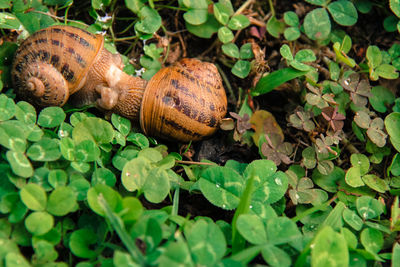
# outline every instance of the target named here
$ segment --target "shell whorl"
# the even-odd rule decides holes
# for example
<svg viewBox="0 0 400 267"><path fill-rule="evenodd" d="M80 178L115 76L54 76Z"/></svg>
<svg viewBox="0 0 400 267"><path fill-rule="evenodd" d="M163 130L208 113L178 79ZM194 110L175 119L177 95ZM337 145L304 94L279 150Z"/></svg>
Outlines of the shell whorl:
<svg viewBox="0 0 400 267"><path fill-rule="evenodd" d="M15 55L12 68L12 79L17 96L39 106L62 106L67 101L69 96L81 88L84 84L86 75L95 60L97 55L103 48L103 38L81 29L69 26L56 25L38 31L22 42Z"/></svg>
<svg viewBox="0 0 400 267"><path fill-rule="evenodd" d="M67 82L59 71L51 65L43 62L34 62L26 67L20 78L15 81L15 86L17 89L17 94L24 99L28 99L38 106L61 106L65 104L69 96L69 91Z"/></svg>

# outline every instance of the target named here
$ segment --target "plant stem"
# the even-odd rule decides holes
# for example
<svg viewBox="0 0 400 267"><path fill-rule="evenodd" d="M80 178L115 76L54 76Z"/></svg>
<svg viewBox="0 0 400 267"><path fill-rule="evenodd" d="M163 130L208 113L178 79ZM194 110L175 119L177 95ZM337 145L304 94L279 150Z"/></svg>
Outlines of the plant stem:
<svg viewBox="0 0 400 267"><path fill-rule="evenodd" d="M253 0L248 0L240 6L236 11L233 16L240 14L251 4L255 1Z"/></svg>
<svg viewBox="0 0 400 267"><path fill-rule="evenodd" d="M190 161L176 160L176 163L182 164L195 165L202 165L215 166L215 164L207 162L198 162Z"/></svg>
<svg viewBox="0 0 400 267"><path fill-rule="evenodd" d="M237 103L237 99L236 98L231 85L228 78L227 77L225 73L221 68L219 65L215 64L220 73L223 80L226 86L229 93L229 102L233 103Z"/></svg>

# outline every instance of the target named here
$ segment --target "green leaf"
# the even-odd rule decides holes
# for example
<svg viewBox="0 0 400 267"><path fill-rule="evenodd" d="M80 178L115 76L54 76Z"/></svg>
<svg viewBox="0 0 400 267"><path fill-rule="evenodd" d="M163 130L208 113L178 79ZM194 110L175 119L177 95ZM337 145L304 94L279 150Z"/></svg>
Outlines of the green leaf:
<svg viewBox="0 0 400 267"><path fill-rule="evenodd" d="M370 163L368 157L363 154L355 153L351 155L350 160L351 164L355 167L360 167L360 171L361 175L362 175L366 174L369 170L370 166Z"/></svg>
<svg viewBox="0 0 400 267"><path fill-rule="evenodd" d="M204 38L211 38L212 35L217 32L221 25L220 24L215 18L215 17L210 14L208 14L207 20L205 23L198 25L194 25L186 22L186 29L191 33L199 37Z"/></svg>
<svg viewBox="0 0 400 267"><path fill-rule="evenodd" d="M318 170L314 170L312 174L312 179L314 183L326 191L333 193L337 192L338 188L338 182L344 180L345 174L345 172L340 168L336 166L335 166L333 171L326 175L321 174Z"/></svg>
<svg viewBox="0 0 400 267"><path fill-rule="evenodd" d="M365 247L366 250L374 254L378 253L382 248L384 240L381 232L375 229L371 228L366 228L361 232L360 237L361 244Z"/></svg>
<svg viewBox="0 0 400 267"><path fill-rule="evenodd" d="M344 221L357 231L359 231L361 230L363 225L363 221L355 212L348 208L343 210L343 217Z"/></svg>
<svg viewBox="0 0 400 267"><path fill-rule="evenodd" d="M241 193L243 189L243 179L237 172L225 167L213 166L206 169L201 175L199 182L199 186L201 191L208 201L217 206L227 210L231 210L237 207L239 203Z"/></svg>
<svg viewBox="0 0 400 267"><path fill-rule="evenodd" d="M11 120L9 121L5 121L0 123L0 145L1 145L9 149L14 150L19 152L23 152L25 151L27 142L26 141L27 135L26 126L19 122L20 121Z"/></svg>
<svg viewBox="0 0 400 267"><path fill-rule="evenodd" d="M147 1L148 0L125 0L125 4L132 12L137 13L138 13L140 9L144 6Z"/></svg>
<svg viewBox="0 0 400 267"><path fill-rule="evenodd" d="M69 246L71 250L72 253L77 256L83 258L92 258L96 257L97 254L95 250L91 248L91 247L97 243L98 243L98 239L96 234L91 229L87 228L82 228L84 229L75 230L71 235L69 241Z"/></svg>
<svg viewBox="0 0 400 267"><path fill-rule="evenodd" d="M233 14L231 9L226 5L220 2L214 4L214 15L217 20L223 25L226 25L228 22L231 15Z"/></svg>
<svg viewBox="0 0 400 267"><path fill-rule="evenodd" d="M238 77L243 79L243 78L247 77L250 72L251 68L251 65L249 61L242 60L238 60L234 65L232 69L232 73Z"/></svg>
<svg viewBox="0 0 400 267"><path fill-rule="evenodd" d="M395 15L400 18L400 1L398 0L390 0L389 3L390 8Z"/></svg>
<svg viewBox="0 0 400 267"><path fill-rule="evenodd" d="M325 6L331 1L329 0L304 0L307 2L314 5Z"/></svg>
<svg viewBox="0 0 400 267"><path fill-rule="evenodd" d="M49 107L45 108L39 113L38 122L39 125L46 128L53 128L59 126L65 119L66 115L63 109L59 107Z"/></svg>
<svg viewBox="0 0 400 267"><path fill-rule="evenodd" d="M271 266L276 267L280 267L291 266L291 257L284 250L272 245L265 245L264 247L263 245L261 252L262 256L267 263Z"/></svg>
<svg viewBox="0 0 400 267"><path fill-rule="evenodd" d="M63 216L73 211L77 208L77 198L75 192L69 187L64 186L60 186L50 193L47 204L47 211L53 215L58 216Z"/></svg>
<svg viewBox="0 0 400 267"><path fill-rule="evenodd" d="M304 75L308 73L308 71L301 71L291 68L285 68L273 72L261 78L254 89L250 92L253 96L257 96L268 93L280 85L286 82Z"/></svg>
<svg viewBox="0 0 400 267"><path fill-rule="evenodd" d="M326 226L320 230L315 237L312 245L311 258L311 262L312 266L321 266L332 267L337 266L344 267L349 266L349 253L346 241L343 235L336 233L330 226Z"/></svg>
<svg viewBox="0 0 400 267"><path fill-rule="evenodd" d="M124 212L121 217L121 218L125 223L130 222L136 221L142 215L143 211L143 207L141 203L138 198L128 196L128 197L123 198L122 203L123 208Z"/></svg>
<svg viewBox="0 0 400 267"><path fill-rule="evenodd" d="M388 133L390 137L392 143L396 150L400 152L400 113L398 112L392 112L385 118L384 122L386 130Z"/></svg>
<svg viewBox="0 0 400 267"><path fill-rule="evenodd" d="M284 13L284 20L287 25L295 27L299 26L299 19L296 13L292 11L288 11Z"/></svg>
<svg viewBox="0 0 400 267"><path fill-rule="evenodd" d="M99 148L94 141L90 140L84 140L80 142L75 146L75 159L76 161L85 162L91 162L95 161L99 158L100 154L100 150Z"/></svg>
<svg viewBox="0 0 400 267"><path fill-rule="evenodd" d="M30 104L27 102L23 101L19 101L16 105L15 110L15 115L18 120L23 122L27 124L32 124L36 123L36 116L37 116L35 108Z"/></svg>
<svg viewBox="0 0 400 267"><path fill-rule="evenodd" d="M384 113L387 111L387 107L393 104L395 99L394 93L385 87L381 86L376 86L371 89L371 92L372 96L368 98L372 106L375 110L379 112Z"/></svg>
<svg viewBox="0 0 400 267"><path fill-rule="evenodd" d="M113 113L111 117L111 121L113 125L123 136L127 136L129 133L131 129L131 121L128 119L114 113Z"/></svg>
<svg viewBox="0 0 400 267"><path fill-rule="evenodd" d="M301 239L301 233L297 227L295 222L286 217L275 217L268 220L267 225L267 234L268 240L271 244L276 245L288 243Z"/></svg>
<svg viewBox="0 0 400 267"><path fill-rule="evenodd" d="M390 189L388 185L384 179L382 179L374 174L367 174L362 177L363 182L368 186L378 192L383 193Z"/></svg>
<svg viewBox="0 0 400 267"><path fill-rule="evenodd" d="M276 38L279 38L279 35L284 32L285 28L285 24L284 23L277 20L275 16L272 16L268 21L266 26L269 34Z"/></svg>
<svg viewBox="0 0 400 267"><path fill-rule="evenodd" d="M101 204L99 202L99 195L102 195L112 211L115 211L116 207L120 204L121 198L119 194L114 190L106 185L100 184L96 184L95 186L91 187L88 191L87 196L89 207L96 213L102 216L104 216L105 213L103 209Z"/></svg>
<svg viewBox="0 0 400 267"><path fill-rule="evenodd" d="M58 169L53 169L52 171L51 169L48 175L48 181L50 185L54 188L56 188L62 186L66 186L68 179L68 175L64 170Z"/></svg>
<svg viewBox="0 0 400 267"><path fill-rule="evenodd" d="M248 179L252 176L254 176L254 187L255 189L252 196L253 201L261 202L264 204L270 203L274 203L281 199L285 193L288 187L288 179L285 173L280 171L276 172L276 165L272 161L268 160L254 160L249 164L245 170L244 175L245 178Z"/></svg>
<svg viewBox="0 0 400 267"><path fill-rule="evenodd" d="M299 51L296 54L294 59L297 61L302 62L311 62L316 60L316 57L314 53L311 49L303 49Z"/></svg>
<svg viewBox="0 0 400 267"><path fill-rule="evenodd" d="M250 21L249 20L246 16L242 14L240 14L232 16L227 25L230 29L234 30L238 30L243 29L250 25Z"/></svg>
<svg viewBox="0 0 400 267"><path fill-rule="evenodd" d="M355 166L348 169L345 176L346 183L352 187L359 187L364 185L364 183L362 180L362 174L361 169L359 166Z"/></svg>
<svg viewBox="0 0 400 267"><path fill-rule="evenodd" d="M294 60L293 55L291 51L289 46L287 44L283 44L280 49L280 53L286 60L290 61Z"/></svg>
<svg viewBox="0 0 400 267"><path fill-rule="evenodd" d="M132 133L128 135L127 140L131 142L142 149L149 147L149 142L148 138L144 135L140 133Z"/></svg>
<svg viewBox="0 0 400 267"><path fill-rule="evenodd" d="M25 267L29 267L31 266L25 258L24 256L19 253L15 252L8 252L5 257L5 261L4 265L7 266L12 266Z"/></svg>
<svg viewBox="0 0 400 267"><path fill-rule="evenodd" d="M43 138L41 140L33 144L27 151L27 155L31 160L38 161L54 161L60 158L61 156L61 152L59 146L59 140L57 139Z"/></svg>
<svg viewBox="0 0 400 267"><path fill-rule="evenodd" d="M123 168L128 161L136 157L138 153L138 150L128 146L127 148L123 150L116 153L112 160L112 165L120 171L122 171Z"/></svg>
<svg viewBox="0 0 400 267"><path fill-rule="evenodd" d="M381 64L383 65L379 65L375 70L376 74L383 78L388 79L396 79L399 77L399 73L398 73L396 68L393 66L389 64Z"/></svg>
<svg viewBox="0 0 400 267"><path fill-rule="evenodd" d="M264 224L258 216L250 214L240 214L236 222L236 225L237 229L242 236L249 242L255 245L259 245L263 244L267 242L267 236Z"/></svg>
<svg viewBox="0 0 400 267"><path fill-rule="evenodd" d="M205 23L207 20L208 15L208 11L206 7L205 9L190 9L186 12L183 15L183 19L184 17L185 21L193 25L199 25Z"/></svg>
<svg viewBox="0 0 400 267"><path fill-rule="evenodd" d="M239 49L237 45L233 43L228 43L221 46L222 50L226 55L227 55L234 58L239 58Z"/></svg>
<svg viewBox="0 0 400 267"><path fill-rule="evenodd" d="M115 184L117 180L115 174L110 170L106 168L98 168L93 172L91 181L92 185L98 184L98 183L107 185L111 187L115 186Z"/></svg>
<svg viewBox="0 0 400 267"><path fill-rule="evenodd" d="M166 170L161 170L158 168L154 168L149 171L149 172L142 189L147 200L153 203L159 203L163 201L166 197L168 194L170 189L169 176Z"/></svg>
<svg viewBox="0 0 400 267"><path fill-rule="evenodd" d="M74 191L77 196L77 200L79 201L86 200L87 193L90 187L90 183L85 179L75 179L69 183L69 187L74 190Z"/></svg>
<svg viewBox="0 0 400 267"><path fill-rule="evenodd" d="M37 256L37 261L40 262L51 262L55 261L58 257L59 256L57 251L55 250L54 245L49 242L44 240L40 240L40 241L35 242L34 247L35 252L35 256Z"/></svg>
<svg viewBox="0 0 400 267"><path fill-rule="evenodd" d="M108 122L100 118L89 117L76 124L75 128L73 130L72 135L74 142L78 143L84 140L92 140L98 144L102 144L109 143L113 140L114 136L114 131L112 125Z"/></svg>
<svg viewBox="0 0 400 267"><path fill-rule="evenodd" d="M188 232L185 231L185 235L188 243L189 248L197 265L206 266L212 266L216 263L219 262L224 255L226 251L226 241L223 233L219 227L213 222L208 222L205 220L201 219L195 222Z"/></svg>
<svg viewBox="0 0 400 267"><path fill-rule="evenodd" d="M173 242L169 242L165 248L165 249L164 253L159 256L158 261L160 267L177 266L195 266L195 265L192 260L192 257L187 244L185 243L183 239L178 239L177 241Z"/></svg>
<svg viewBox="0 0 400 267"><path fill-rule="evenodd" d="M122 183L126 190L130 191L141 190L146 181L147 176L148 178L149 173L153 167L151 164L151 161L144 157L138 157L133 159L126 163L122 171L121 178Z"/></svg>
<svg viewBox="0 0 400 267"><path fill-rule="evenodd" d="M110 5L111 1L112 0L91 0L92 7L95 9L103 9L108 6Z"/></svg>
<svg viewBox="0 0 400 267"><path fill-rule="evenodd" d="M139 11L138 15L140 19L135 25L135 30L146 34L152 34L154 33L160 28L161 24L161 18L157 11L157 10L151 8L147 6L143 6Z"/></svg>
<svg viewBox="0 0 400 267"><path fill-rule="evenodd" d="M308 13L305 17L304 22L304 29L307 36L313 40L322 40L327 39L331 31L331 24L328 13L325 9L321 8L317 8Z"/></svg>
<svg viewBox="0 0 400 267"><path fill-rule="evenodd" d="M368 60L368 64L371 69L374 69L378 67L382 62L382 54L380 50L377 46L369 46L367 49L367 51L366 56Z"/></svg>
<svg viewBox="0 0 400 267"><path fill-rule="evenodd" d="M240 59L250 59L254 57L253 50L252 52L252 47L251 43L244 43L240 48L240 50L239 55Z"/></svg>
<svg viewBox="0 0 400 267"><path fill-rule="evenodd" d="M12 29L17 30L21 28L21 23L17 17L14 14L6 12L5 13L4 11L0 13L0 28L5 29Z"/></svg>
<svg viewBox="0 0 400 267"><path fill-rule="evenodd" d="M7 8L11 8L12 4L11 5L11 0L1 0L0 3L0 8L7 9Z"/></svg>
<svg viewBox="0 0 400 267"><path fill-rule="evenodd" d="M11 119L14 115L16 111L16 107L14 101L6 96L5 94L1 94L0 97L0 121L5 121Z"/></svg>
<svg viewBox="0 0 400 267"><path fill-rule="evenodd" d="M44 211L46 207L47 201L47 197L46 193L42 187L40 185L32 183L29 183L21 189L19 193L20 193L21 200L25 205L28 209L36 211Z"/></svg>
<svg viewBox="0 0 400 267"><path fill-rule="evenodd" d="M8 161L10 164L12 171L17 175L26 178L31 177L33 174L33 168L30 162L23 153L9 150L11 151L6 151L6 157Z"/></svg>
<svg viewBox="0 0 400 267"><path fill-rule="evenodd" d="M50 231L53 227L54 223L54 219L53 216L46 212L40 211L35 211L30 214L25 220L25 224L26 228L31 234L39 236L39 235L43 235Z"/></svg>
<svg viewBox="0 0 400 267"><path fill-rule="evenodd" d="M294 27L290 27L285 29L284 34L285 39L289 41L293 41L298 39L300 37L301 33L299 29Z"/></svg>
<svg viewBox="0 0 400 267"><path fill-rule="evenodd" d="M400 244L396 242L393 246L392 263L393 266L396 266L400 264Z"/></svg>
<svg viewBox="0 0 400 267"><path fill-rule="evenodd" d="M219 27L218 34L218 39L224 44L231 42L233 40L234 36L231 30L228 28L224 26L220 28Z"/></svg>
<svg viewBox="0 0 400 267"><path fill-rule="evenodd" d="M357 197L356 204L357 210L360 216L365 220L372 219L380 215L384 211L384 207L382 203L375 199L369 196L362 196L358 198Z"/></svg>
<svg viewBox="0 0 400 267"><path fill-rule="evenodd" d="M353 3L349 1L336 1L334 2L333 2L328 5L328 9L334 20L339 24L345 26L350 26L354 25L357 21L358 17L358 14L356 9Z"/></svg>

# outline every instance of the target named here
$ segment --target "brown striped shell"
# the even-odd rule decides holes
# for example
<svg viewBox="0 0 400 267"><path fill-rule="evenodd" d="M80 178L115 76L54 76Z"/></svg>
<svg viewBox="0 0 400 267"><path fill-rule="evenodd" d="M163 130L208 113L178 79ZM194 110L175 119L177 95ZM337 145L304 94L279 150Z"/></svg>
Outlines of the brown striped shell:
<svg viewBox="0 0 400 267"><path fill-rule="evenodd" d="M172 139L187 142L191 140L195 141L211 135L216 131L227 110L227 100L220 76L215 65L194 59L185 58L169 67L164 68L157 72L148 83L142 101L140 113L140 121L142 130L149 135L161 137L165 139Z"/></svg>
<svg viewBox="0 0 400 267"><path fill-rule="evenodd" d="M24 99L32 101L38 106L61 105L65 104L69 96L78 90L83 86L82 81L86 76L89 69L92 65L101 49L103 49L103 38L78 28L61 26L52 26L36 32L22 43L16 53L15 59L13 64L12 77L13 82L19 96Z"/></svg>
<svg viewBox="0 0 400 267"><path fill-rule="evenodd" d="M104 41L102 35L95 35L85 30L70 26L56 25L38 31L22 42L16 53L12 68L12 80L18 97L40 107L51 106L63 106L71 95L71 102L76 105L82 105L96 103L101 109L113 111L137 121L142 96L146 85L146 81L128 75L122 71L123 67L122 59L119 54L112 54L103 47Z"/></svg>

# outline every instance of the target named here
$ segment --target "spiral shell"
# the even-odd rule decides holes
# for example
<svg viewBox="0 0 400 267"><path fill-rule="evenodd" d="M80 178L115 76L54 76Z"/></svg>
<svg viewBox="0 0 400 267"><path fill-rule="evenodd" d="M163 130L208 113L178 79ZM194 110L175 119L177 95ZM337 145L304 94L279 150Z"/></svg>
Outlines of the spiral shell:
<svg viewBox="0 0 400 267"><path fill-rule="evenodd" d="M92 34L82 29L69 26L62 26L53 26L37 31L29 38L22 42L16 53L12 68L12 79L17 95L26 100L39 106L49 106L53 105L62 106L67 101L69 96L81 88L85 82L86 75L99 53L103 48L103 40L102 36Z"/></svg>
<svg viewBox="0 0 400 267"><path fill-rule="evenodd" d="M195 141L211 135L216 131L222 118L225 116L227 108L227 98L223 87L221 78L216 68L213 64L199 61L200 60L186 58L171 66L162 69L154 75L147 85L142 101L140 113L140 121L142 130L148 135L187 142L191 140Z"/></svg>

